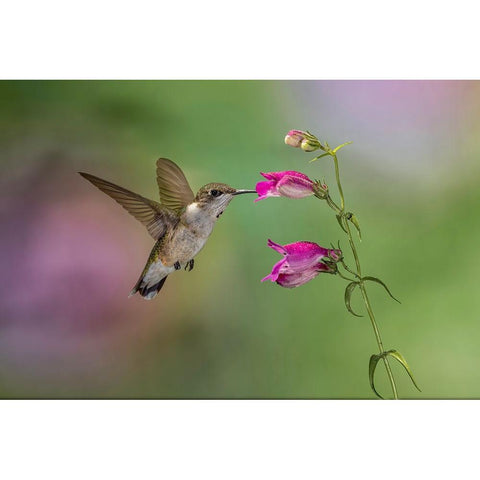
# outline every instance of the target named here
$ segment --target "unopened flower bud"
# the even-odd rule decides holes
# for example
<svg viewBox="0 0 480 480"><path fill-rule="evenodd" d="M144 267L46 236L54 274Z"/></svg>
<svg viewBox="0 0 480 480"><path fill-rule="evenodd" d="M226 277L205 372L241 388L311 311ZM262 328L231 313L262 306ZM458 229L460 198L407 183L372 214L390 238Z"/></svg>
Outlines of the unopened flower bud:
<svg viewBox="0 0 480 480"><path fill-rule="evenodd" d="M328 273L331 273L336 274L338 270L337 263L338 262L342 260L343 256L342 251L338 249L329 249L328 254L326 258L322 259L322 261L328 268Z"/></svg>
<svg viewBox="0 0 480 480"><path fill-rule="evenodd" d="M301 147L302 142L305 138L305 132L298 130L292 130L290 131L289 131L285 138L285 143L290 146L297 148Z"/></svg>
<svg viewBox="0 0 480 480"><path fill-rule="evenodd" d="M292 130L287 133L285 140L286 144L296 148L300 148L306 152L311 152L323 147L315 136L308 132L299 130Z"/></svg>
<svg viewBox="0 0 480 480"><path fill-rule="evenodd" d="M311 152L316 150L320 148L321 146L320 142L315 138L312 136L310 136L306 138L301 142L301 149L306 152Z"/></svg>
<svg viewBox="0 0 480 480"><path fill-rule="evenodd" d="M341 250L339 249L330 249L329 251L329 255L328 255L331 260L335 262L342 260L343 256L343 254Z"/></svg>

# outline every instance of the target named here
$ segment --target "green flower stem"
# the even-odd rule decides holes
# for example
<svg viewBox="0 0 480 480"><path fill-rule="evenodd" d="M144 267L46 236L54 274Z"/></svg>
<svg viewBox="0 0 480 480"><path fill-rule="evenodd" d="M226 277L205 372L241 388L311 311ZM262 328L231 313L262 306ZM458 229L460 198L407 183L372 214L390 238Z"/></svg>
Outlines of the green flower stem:
<svg viewBox="0 0 480 480"><path fill-rule="evenodd" d="M351 274L357 277L357 279L361 279L361 277L355 272L350 269L345 263L343 259L342 258L341 263L345 270L346 270Z"/></svg>
<svg viewBox="0 0 480 480"><path fill-rule="evenodd" d="M353 240L353 239L348 221L344 221L347 232L348 237L350 246L355 260L357 271L358 276L361 278L361 268L359 259L355 244Z"/></svg>
<svg viewBox="0 0 480 480"><path fill-rule="evenodd" d="M340 272L340 270L336 270L338 271L336 272L341 278L350 282L355 282L355 280L353 279L351 279L347 277Z"/></svg>
<svg viewBox="0 0 480 480"><path fill-rule="evenodd" d="M341 186L338 161L336 154L331 150L330 155L334 158L336 178L341 201L341 212L346 229L350 245L356 264L358 277L361 278L361 267L359 258L348 221L343 215L345 205L343 191ZM362 280L360 280L360 288L367 312L368 312L375 335L380 354L384 353L384 349L380 334L370 302L367 293L366 288ZM397 390L394 378L387 357L382 355L383 360L392 389L394 398L398 400Z"/></svg>
<svg viewBox="0 0 480 480"><path fill-rule="evenodd" d="M328 205L338 214L340 214L342 211L331 198L330 195L327 195L326 200Z"/></svg>
<svg viewBox="0 0 480 480"><path fill-rule="evenodd" d="M365 286L362 281L360 283L360 287L365 304L367 310L374 330L378 346L381 353L385 352L381 338L370 303ZM384 355L382 359L384 363L394 396L394 399L398 399L397 389L391 368L389 364L388 358Z"/></svg>
<svg viewBox="0 0 480 480"><path fill-rule="evenodd" d="M339 170L338 162L336 154L332 152L331 154L334 160L335 166L335 171L337 184L340 196L341 202L341 211L343 214L344 208L344 203L345 205L343 191L341 186Z"/></svg>

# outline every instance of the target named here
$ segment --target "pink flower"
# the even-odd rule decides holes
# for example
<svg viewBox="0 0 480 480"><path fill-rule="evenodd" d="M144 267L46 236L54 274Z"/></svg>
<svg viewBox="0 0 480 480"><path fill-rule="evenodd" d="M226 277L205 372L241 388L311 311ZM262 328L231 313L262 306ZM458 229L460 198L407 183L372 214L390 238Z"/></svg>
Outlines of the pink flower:
<svg viewBox="0 0 480 480"><path fill-rule="evenodd" d="M282 196L290 198L301 198L315 194L316 187L314 182L308 177L302 173L295 171L284 171L282 172L276 172L262 173L260 174L268 180L266 181L258 182L256 186L256 191L259 196L255 201L258 201L270 197L277 197Z"/></svg>
<svg viewBox="0 0 480 480"><path fill-rule="evenodd" d="M321 271L329 272L330 268L320 261L318 264L314 266L299 273L285 274L279 274L276 281L277 284L285 288L294 288L302 285L306 283L316 277Z"/></svg>
<svg viewBox="0 0 480 480"><path fill-rule="evenodd" d="M282 254L283 258L273 266L271 273L261 280L269 280L287 288L293 288L301 285L313 279L321 272L327 272L334 273L335 269L331 266L341 258L342 253L340 250L326 249L313 242L297 242L282 246L268 239L268 246Z"/></svg>

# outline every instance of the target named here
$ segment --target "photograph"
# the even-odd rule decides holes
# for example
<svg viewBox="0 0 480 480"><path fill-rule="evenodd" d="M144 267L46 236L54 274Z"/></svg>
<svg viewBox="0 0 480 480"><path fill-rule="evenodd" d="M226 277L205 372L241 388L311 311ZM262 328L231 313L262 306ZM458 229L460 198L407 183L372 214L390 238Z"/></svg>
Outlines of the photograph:
<svg viewBox="0 0 480 480"><path fill-rule="evenodd" d="M0 81L1 180L0 399L372 399L480 399L480 343L477 246L480 242L479 208L480 80L16 80Z"/></svg>

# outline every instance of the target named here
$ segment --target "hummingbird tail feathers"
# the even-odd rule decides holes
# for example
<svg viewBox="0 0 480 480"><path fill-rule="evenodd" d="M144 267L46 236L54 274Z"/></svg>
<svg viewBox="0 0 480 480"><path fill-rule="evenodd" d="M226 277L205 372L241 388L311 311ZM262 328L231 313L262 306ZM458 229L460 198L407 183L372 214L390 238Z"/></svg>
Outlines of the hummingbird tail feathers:
<svg viewBox="0 0 480 480"><path fill-rule="evenodd" d="M149 285L143 284L143 277L141 277L135 286L130 293L129 297L133 295L138 292L144 299L149 300L153 299L158 293L162 288L168 276L166 276L160 280L160 281L153 285Z"/></svg>

